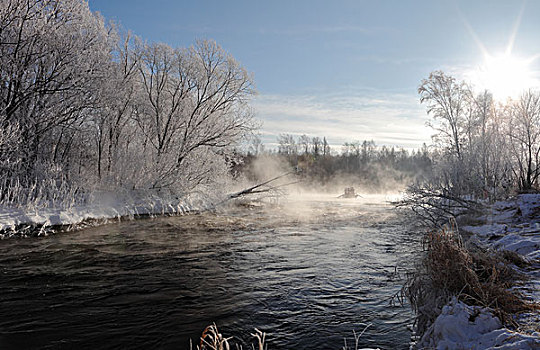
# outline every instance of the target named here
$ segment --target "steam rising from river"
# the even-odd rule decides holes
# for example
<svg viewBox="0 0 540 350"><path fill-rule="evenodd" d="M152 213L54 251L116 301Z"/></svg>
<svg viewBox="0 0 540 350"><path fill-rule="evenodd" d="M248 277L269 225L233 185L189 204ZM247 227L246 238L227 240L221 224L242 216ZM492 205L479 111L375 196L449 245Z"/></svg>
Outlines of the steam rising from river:
<svg viewBox="0 0 540 350"><path fill-rule="evenodd" d="M406 185L392 180L388 180L383 189L366 186L361 177L340 175L334 176L323 184L310 182L302 172L302 169L292 169L289 164L275 157L263 155L259 157L250 165L249 176L242 181L240 187L247 188L277 178L268 184L274 190L262 194L246 196L235 203L247 206L257 205L265 207L267 211L274 211L284 220L297 220L303 222L323 219L327 215L344 216L352 215L351 210L359 205L368 205L381 204L395 201L402 197L400 191L404 190ZM358 198L339 198L346 187L354 187ZM339 211L332 213L327 213L329 201L339 207ZM379 172L381 179L388 179L384 173ZM319 208L325 202L324 212Z"/></svg>

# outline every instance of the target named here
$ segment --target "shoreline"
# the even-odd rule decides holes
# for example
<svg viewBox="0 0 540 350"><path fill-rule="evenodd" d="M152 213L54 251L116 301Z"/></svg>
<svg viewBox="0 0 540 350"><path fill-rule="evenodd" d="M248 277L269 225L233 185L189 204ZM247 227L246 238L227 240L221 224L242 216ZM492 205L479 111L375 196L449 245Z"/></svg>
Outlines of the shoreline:
<svg viewBox="0 0 540 350"><path fill-rule="evenodd" d="M109 223L165 216L174 216L195 214L213 207L207 203L195 200L173 201L159 199L134 202L116 203L112 205L99 205L77 206L70 208L46 208L29 210L10 208L0 208L0 239L42 237L55 233L68 232L85 228L104 225Z"/></svg>
<svg viewBox="0 0 540 350"><path fill-rule="evenodd" d="M493 255L500 254L514 254L516 261L508 264L515 273L524 277L523 281L516 281L510 290L518 293L522 301L532 306L529 312L518 312L510 315L516 327L508 327L496 314L497 305L468 305L460 300L460 295L452 295L450 300L439 311L438 315L419 338L415 346L419 349L428 348L486 348L497 347L497 349L534 349L540 347L540 266L540 205L540 194L522 194L508 200L496 202L487 207L486 211L480 215L472 216L462 221L457 234L463 241L465 247L478 247ZM527 266L520 266L519 259L523 259ZM475 255L475 251L469 251L470 254Z"/></svg>

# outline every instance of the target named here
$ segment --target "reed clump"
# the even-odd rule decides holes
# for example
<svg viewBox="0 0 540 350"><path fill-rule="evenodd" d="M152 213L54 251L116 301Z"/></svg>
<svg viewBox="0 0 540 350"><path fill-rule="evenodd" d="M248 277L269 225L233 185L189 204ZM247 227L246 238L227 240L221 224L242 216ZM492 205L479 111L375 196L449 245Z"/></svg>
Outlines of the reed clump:
<svg viewBox="0 0 540 350"><path fill-rule="evenodd" d="M513 315L517 313L538 309L538 305L526 302L520 292L511 289L524 277L509 265L517 259L511 254L484 250L478 247L467 248L457 230L449 228L444 228L440 230L430 232L424 236L423 248L425 252L415 271L409 277L403 288L402 292L410 301L417 314L416 325L418 334L423 334L429 326L441 312L443 306L454 296L467 304L488 307L499 317L504 324L511 326L516 326Z"/></svg>
<svg viewBox="0 0 540 350"><path fill-rule="evenodd" d="M232 346L228 343L231 341L232 337L225 338L219 331L217 326L214 322L213 324L206 327L201 335L199 344L194 348L197 350L230 350ZM252 350L267 350L266 337L266 333L263 332L255 328L255 333L250 334L256 338L256 343L251 345ZM242 350L242 346L235 343L235 348L238 350ZM190 349L193 350L193 346L191 344Z"/></svg>

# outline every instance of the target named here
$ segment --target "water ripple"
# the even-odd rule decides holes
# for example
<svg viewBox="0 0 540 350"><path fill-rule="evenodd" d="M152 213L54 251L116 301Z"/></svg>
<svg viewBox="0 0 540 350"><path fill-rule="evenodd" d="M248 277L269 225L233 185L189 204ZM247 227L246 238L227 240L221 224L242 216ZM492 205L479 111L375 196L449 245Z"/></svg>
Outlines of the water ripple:
<svg viewBox="0 0 540 350"><path fill-rule="evenodd" d="M368 322L373 324L361 338L361 346L377 346L383 349L407 348L410 335L406 327L413 317L408 307L389 306L389 300L402 286L397 269L409 265L418 243L392 210L382 202L365 200L354 201L321 200L302 205L308 208L296 217L285 205L270 212L260 209L167 218L119 223L41 239L10 240L0 241L0 348L56 348L158 348L187 349L191 338L196 340L206 325L216 322L224 334L233 336L245 345L250 343L250 333L255 326L268 333L269 349L340 349L345 337L352 337L352 330L361 331Z"/></svg>

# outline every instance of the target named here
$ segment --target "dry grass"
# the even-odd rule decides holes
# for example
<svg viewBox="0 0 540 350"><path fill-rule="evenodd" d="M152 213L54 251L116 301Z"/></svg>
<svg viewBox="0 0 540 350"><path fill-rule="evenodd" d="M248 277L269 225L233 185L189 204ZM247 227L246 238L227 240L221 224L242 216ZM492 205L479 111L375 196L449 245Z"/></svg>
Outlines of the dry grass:
<svg viewBox="0 0 540 350"><path fill-rule="evenodd" d="M197 345L196 350L230 350L231 346L228 342L233 338L231 337L225 338L219 331L215 323L205 328L205 329L201 335L199 345ZM266 333L262 332L256 328L254 333L250 334L256 338L256 343L251 346L253 350L267 350L266 339ZM237 344L234 347L238 350L242 350L242 346ZM194 349L191 345L189 349Z"/></svg>
<svg viewBox="0 0 540 350"><path fill-rule="evenodd" d="M521 295L516 291L509 290L523 277L518 274L508 265L517 257L508 255L505 260L504 254L478 249L467 249L458 233L452 229L443 229L426 234L424 241L425 254L415 273L411 275L403 289L403 293L408 297L417 314L416 322L418 333L422 334L435 319L451 296L456 296L462 301L470 305L477 305L491 308L504 324L515 326L512 314L538 309L538 305L526 303Z"/></svg>
<svg viewBox="0 0 540 350"><path fill-rule="evenodd" d="M366 331L372 324L371 323L367 324L363 330L358 334L353 330L354 347L350 348L347 342L347 338L344 339L344 348L343 346L342 350L361 350L359 347L359 341L362 336Z"/></svg>

